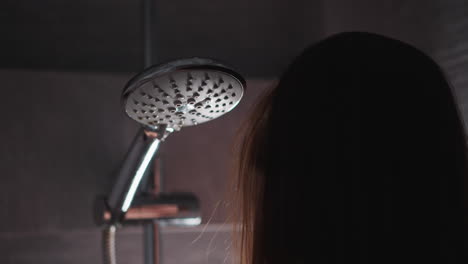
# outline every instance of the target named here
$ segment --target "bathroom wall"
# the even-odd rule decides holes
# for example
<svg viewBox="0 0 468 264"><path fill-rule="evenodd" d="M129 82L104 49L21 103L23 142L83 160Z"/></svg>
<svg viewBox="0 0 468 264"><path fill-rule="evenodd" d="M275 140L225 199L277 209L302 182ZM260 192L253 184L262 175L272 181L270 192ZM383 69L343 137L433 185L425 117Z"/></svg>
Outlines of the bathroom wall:
<svg viewBox="0 0 468 264"><path fill-rule="evenodd" d="M153 43L151 47L153 62L159 62L187 56L207 56L223 61L241 69L249 78L272 77L280 72L285 63L308 42L316 39L317 33L320 29L320 1L245 0L227 1L205 0L192 1L182 0L154 0L154 15L152 33ZM0 43L0 68L39 69L66 71L119 72L132 72L142 70L144 57L143 12L143 0L82 0L78 1L62 0L7 0L0 3L0 8L7 11L0 16L0 32L4 41Z"/></svg>
<svg viewBox="0 0 468 264"><path fill-rule="evenodd" d="M8 70L0 70L4 100L0 105L4 123L0 132L0 155L2 175L0 181L0 263L100 263L100 230L93 221L92 205L97 194L107 194L112 187L114 174L138 129L138 124L126 117L120 103L120 92L132 74L115 74L77 73ZM236 132L259 93L268 85L268 81L250 80L243 101L231 112L215 121L182 130L170 136L161 148L162 171L167 191L193 191L200 199L204 224L211 218L211 225L192 228L163 228L164 252L168 264L183 257L190 263L219 263L219 257L224 259L230 231L229 225L223 225L225 213L219 201L225 198L224 194L230 167L234 139ZM142 229L137 227L124 227L119 234L119 255L122 263L140 263L143 255Z"/></svg>
<svg viewBox="0 0 468 264"><path fill-rule="evenodd" d="M131 74L100 74L12 71L0 71L5 100L0 106L4 122L1 134L3 150L0 154L3 173L0 196L1 207L0 216L0 232L51 230L92 227L92 204L96 195L109 193L112 187L114 175L139 127L137 123L126 117L120 102L120 93ZM210 218L218 201L225 198L223 194L229 172L235 135L256 97L269 83L265 81L249 80L245 97L233 111L212 122L193 127L189 127L171 135L161 147L162 172L166 191L193 191L201 200L204 220ZM218 212L214 222L224 222L223 215Z"/></svg>
<svg viewBox="0 0 468 264"><path fill-rule="evenodd" d="M0 238L0 260L2 264L24 264L28 263L43 264L59 263L76 264L98 264L102 263L101 253L100 234L99 230L93 229L75 229L50 232L29 232L1 233ZM161 234L162 246L162 259L164 264L215 264L230 263L230 230L219 225L210 225L207 229L203 226L188 229L174 228L165 228ZM143 244L141 228L133 227L128 227L120 230L117 234L117 263L128 264L143 263Z"/></svg>

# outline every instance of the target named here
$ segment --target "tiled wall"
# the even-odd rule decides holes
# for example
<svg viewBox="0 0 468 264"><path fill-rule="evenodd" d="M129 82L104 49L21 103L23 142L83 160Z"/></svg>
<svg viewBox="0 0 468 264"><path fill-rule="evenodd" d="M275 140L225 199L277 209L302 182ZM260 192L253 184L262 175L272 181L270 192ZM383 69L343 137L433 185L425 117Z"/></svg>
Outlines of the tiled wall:
<svg viewBox="0 0 468 264"><path fill-rule="evenodd" d="M93 222L92 207L95 195L109 193L113 183L113 173L118 167L139 125L126 117L120 104L120 92L131 75L16 71L0 70L0 79L2 83L3 101L0 105L3 123L0 133L1 152L0 204L0 263L100 263L100 231ZM162 171L167 191L193 191L200 199L204 224L211 218L207 233L194 243L186 242L196 238L201 230L196 228L177 230L171 229L163 235L167 263L218 263L220 258L224 262L224 242L229 236L224 225L215 237L223 238L222 242L211 242L210 236L216 232L213 228L225 221L226 212L222 204L230 167L231 150L236 132L246 114L258 95L269 84L265 80L249 81L244 100L230 113L212 122L184 129L170 136L162 146L160 154L163 166ZM120 263L142 263L143 252L141 230L133 228L119 233L119 245Z"/></svg>
<svg viewBox="0 0 468 264"><path fill-rule="evenodd" d="M0 233L0 260L2 264L26 264L30 263L43 264L65 263L70 264L102 264L101 238L99 229L78 229L70 231ZM216 264L231 263L230 252L231 235L230 230L227 226L217 225L212 225L207 228L203 226L192 228L163 228L161 235L162 246L161 253L161 259L164 264ZM117 260L119 264L130 264L143 263L143 242L142 229L137 227L120 228L116 236Z"/></svg>

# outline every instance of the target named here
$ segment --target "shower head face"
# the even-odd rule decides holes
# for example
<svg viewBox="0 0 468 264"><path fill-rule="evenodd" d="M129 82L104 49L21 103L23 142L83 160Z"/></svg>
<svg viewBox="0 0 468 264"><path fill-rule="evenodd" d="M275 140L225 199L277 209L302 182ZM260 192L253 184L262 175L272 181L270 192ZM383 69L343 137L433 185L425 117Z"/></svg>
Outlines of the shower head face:
<svg viewBox="0 0 468 264"><path fill-rule="evenodd" d="M126 113L131 118L148 128L155 129L163 125L167 126L165 130L179 130L183 127L200 124L222 116L233 109L240 101L244 93L245 81L240 74L221 64L207 59L193 58L170 62L163 65L152 67L139 74L129 81L123 92L123 99Z"/></svg>

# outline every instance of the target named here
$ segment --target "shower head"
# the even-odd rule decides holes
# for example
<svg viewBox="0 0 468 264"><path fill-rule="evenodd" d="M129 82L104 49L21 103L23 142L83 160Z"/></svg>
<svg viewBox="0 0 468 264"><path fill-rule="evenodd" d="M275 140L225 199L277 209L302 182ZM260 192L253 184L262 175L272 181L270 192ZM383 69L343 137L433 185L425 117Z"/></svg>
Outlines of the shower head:
<svg viewBox="0 0 468 264"><path fill-rule="evenodd" d="M243 95L245 87L245 81L240 74L222 64L209 59L199 58L177 60L148 68L131 79L124 88L122 98L127 115L142 125L143 133L138 133L131 146L118 173L116 181L107 201L107 206L110 213L112 222L119 222L130 207L142 179L159 148L159 144L172 132L180 130L182 127L200 124L219 117L233 109L239 102Z"/></svg>
<svg viewBox="0 0 468 264"><path fill-rule="evenodd" d="M219 117L233 109L239 102L243 95L245 87L245 81L240 74L222 64L209 59L199 58L192 58L178 60L149 68L130 80L123 91L122 97L127 115L151 131L164 127L167 132L177 131L184 127L203 123Z"/></svg>

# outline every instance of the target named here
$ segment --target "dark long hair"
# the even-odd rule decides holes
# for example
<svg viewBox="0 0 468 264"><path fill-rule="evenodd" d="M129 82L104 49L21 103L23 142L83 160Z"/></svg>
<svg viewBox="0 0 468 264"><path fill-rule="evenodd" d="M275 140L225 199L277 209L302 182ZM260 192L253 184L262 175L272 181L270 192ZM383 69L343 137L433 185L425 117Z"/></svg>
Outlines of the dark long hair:
<svg viewBox="0 0 468 264"><path fill-rule="evenodd" d="M428 56L415 48L400 41L374 34L358 32L348 32L332 36L309 47L292 62L274 89L267 94L250 118L239 156L236 187L239 227L240 261L245 264L328 263L422 263L427 260L436 263L460 263L465 251L465 200L466 148L463 124L450 86L439 66Z"/></svg>

